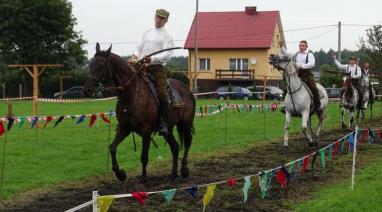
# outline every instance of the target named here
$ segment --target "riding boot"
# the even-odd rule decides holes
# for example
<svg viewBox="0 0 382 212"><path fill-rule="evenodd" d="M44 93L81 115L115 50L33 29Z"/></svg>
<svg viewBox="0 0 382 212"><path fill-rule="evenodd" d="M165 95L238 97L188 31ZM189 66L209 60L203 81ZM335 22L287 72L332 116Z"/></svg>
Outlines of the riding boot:
<svg viewBox="0 0 382 212"><path fill-rule="evenodd" d="M165 100L160 102L160 123L159 132L158 130L159 135L163 136L167 136L168 134L168 121L170 106L170 102L169 100Z"/></svg>

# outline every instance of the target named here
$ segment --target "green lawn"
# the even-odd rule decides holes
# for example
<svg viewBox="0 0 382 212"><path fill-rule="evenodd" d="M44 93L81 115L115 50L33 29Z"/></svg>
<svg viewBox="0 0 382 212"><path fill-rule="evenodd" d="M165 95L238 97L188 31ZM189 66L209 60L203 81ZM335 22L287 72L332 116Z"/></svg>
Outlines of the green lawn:
<svg viewBox="0 0 382 212"><path fill-rule="evenodd" d="M108 126L100 120L97 127L87 128L88 120L76 127L71 120L66 120L55 129L50 125L45 129L37 129L37 143L36 140L36 129L30 129L30 123L26 124L23 129L19 130L17 124L7 136L8 140L6 147L6 158L3 188L0 195L7 198L21 192L37 188L51 186L66 181L77 180L87 176L102 174L111 171L107 169L108 151ZM224 148L233 148L254 142L263 141L282 136L283 130L284 116L279 112L240 112L227 111L217 115L195 119L195 126L196 132L190 152L191 156L205 154L209 152L217 152ZM79 114L84 114L109 111L114 109L115 101L61 104L43 103L39 104L39 111L41 115ZM135 153L131 136L119 146L118 157L121 166L128 171L140 167L140 152ZM158 160L170 160L170 151L168 147L163 145L163 138L156 137L159 149L151 148L149 165ZM339 127L340 112L337 104L332 104L329 108L328 118L324 128ZM33 105L29 102L16 102L13 108L14 115L31 115ZM198 106L222 103L216 100L197 100ZM291 132L299 132L300 118L292 121ZM244 103L255 104L260 102L236 100L231 102L240 104ZM6 104L0 103L0 114L6 114ZM374 114L382 114L381 103L378 103ZM4 136L0 138L1 144L0 150L2 155L3 150ZM115 126L115 118L113 118L111 128L112 137ZM140 150L140 142L138 138L138 151ZM227 123L227 130L225 134L225 123Z"/></svg>
<svg viewBox="0 0 382 212"><path fill-rule="evenodd" d="M330 187L326 187L322 189L314 195L314 200L308 201L296 206L296 211L334 211L332 212L341 211L381 211L380 203L382 195L382 160L369 165L364 169L357 173L354 192L350 188L350 179L347 181Z"/></svg>

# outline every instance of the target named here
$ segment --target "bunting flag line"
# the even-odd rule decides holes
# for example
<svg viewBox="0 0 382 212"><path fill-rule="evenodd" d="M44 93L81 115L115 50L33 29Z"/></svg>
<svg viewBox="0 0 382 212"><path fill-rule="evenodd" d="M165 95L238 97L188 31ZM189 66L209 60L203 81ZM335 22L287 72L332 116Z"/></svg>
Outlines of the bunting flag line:
<svg viewBox="0 0 382 212"><path fill-rule="evenodd" d="M214 194L214 191L216 187L216 184L211 184L207 186L207 190L203 198L203 209L202 211L204 212L207 205L212 199Z"/></svg>
<svg viewBox="0 0 382 212"><path fill-rule="evenodd" d="M97 198L97 203L99 207L99 212L107 212L109 209L114 199L114 196L110 195L106 196L101 196Z"/></svg>
<svg viewBox="0 0 382 212"><path fill-rule="evenodd" d="M297 161L297 167L296 168L292 179L296 179L298 177L300 168L302 165L302 161L304 160L301 159Z"/></svg>
<svg viewBox="0 0 382 212"><path fill-rule="evenodd" d="M246 176L244 179L244 183L245 182L243 187L242 190L244 197L244 204L247 200L248 196L248 191L251 185L250 176Z"/></svg>
<svg viewBox="0 0 382 212"><path fill-rule="evenodd" d="M54 127L58 126L59 122L60 123L64 120L65 116L60 116L57 120L54 125Z"/></svg>
<svg viewBox="0 0 382 212"><path fill-rule="evenodd" d="M105 122L105 123L110 124L110 120L107 118L106 118L105 114L100 114L101 119Z"/></svg>
<svg viewBox="0 0 382 212"><path fill-rule="evenodd" d="M23 126L25 123L26 118L24 116L20 116L22 117L19 117L19 126L18 130L20 130Z"/></svg>
<svg viewBox="0 0 382 212"><path fill-rule="evenodd" d="M236 184L236 180L234 179L229 179L228 181L227 179L227 184L231 187L235 186Z"/></svg>
<svg viewBox="0 0 382 212"><path fill-rule="evenodd" d="M171 190L162 191L161 193L165 199L167 203L171 202L176 192L176 189L169 189Z"/></svg>
<svg viewBox="0 0 382 212"><path fill-rule="evenodd" d="M332 156L333 152L333 146L331 143L328 148L329 148L329 152L328 157L329 155L329 161L333 160L332 159L333 154Z"/></svg>
<svg viewBox="0 0 382 212"><path fill-rule="evenodd" d="M39 116L38 118L37 116L33 118L31 125L31 129L33 129L36 125L39 120Z"/></svg>
<svg viewBox="0 0 382 212"><path fill-rule="evenodd" d="M359 143L362 144L364 143L366 139L369 134L369 130L362 130L361 139L360 137Z"/></svg>
<svg viewBox="0 0 382 212"><path fill-rule="evenodd" d="M264 199L266 195L267 191L268 187L267 189L268 183L268 176L269 172L264 172L260 175L259 175L261 178L261 195L262 199Z"/></svg>
<svg viewBox="0 0 382 212"><path fill-rule="evenodd" d="M132 196L142 204L144 204L147 198L148 198L148 194L145 192L135 192L131 194Z"/></svg>
<svg viewBox="0 0 382 212"><path fill-rule="evenodd" d="M326 163L325 159L326 149L321 149L320 152L321 161L324 174L326 174Z"/></svg>
<svg viewBox="0 0 382 212"><path fill-rule="evenodd" d="M291 174L293 171L295 166L295 162L294 162L290 164L288 172Z"/></svg>
<svg viewBox="0 0 382 212"><path fill-rule="evenodd" d="M284 166L282 166L282 168L277 172L276 177L277 183L278 181L281 185L283 189L286 189L286 185L288 180L289 180L290 176L289 172L286 170Z"/></svg>
<svg viewBox="0 0 382 212"><path fill-rule="evenodd" d="M197 188L195 185L194 187L186 188L186 190L195 200L197 196Z"/></svg>
<svg viewBox="0 0 382 212"><path fill-rule="evenodd" d="M81 115L75 124L76 125L80 124L80 123L84 122L85 119L85 115ZM73 117L73 119L75 118L77 117Z"/></svg>
<svg viewBox="0 0 382 212"><path fill-rule="evenodd" d="M1 121L0 119L0 136L1 136L5 133L5 129L3 123L2 119Z"/></svg>
<svg viewBox="0 0 382 212"><path fill-rule="evenodd" d="M302 169L301 172L302 174L305 173L309 164L309 156L305 156L307 157L304 157L302 165Z"/></svg>
<svg viewBox="0 0 382 212"><path fill-rule="evenodd" d="M51 116L47 116L46 119L46 121L42 128L46 128L46 127L53 119L53 117Z"/></svg>

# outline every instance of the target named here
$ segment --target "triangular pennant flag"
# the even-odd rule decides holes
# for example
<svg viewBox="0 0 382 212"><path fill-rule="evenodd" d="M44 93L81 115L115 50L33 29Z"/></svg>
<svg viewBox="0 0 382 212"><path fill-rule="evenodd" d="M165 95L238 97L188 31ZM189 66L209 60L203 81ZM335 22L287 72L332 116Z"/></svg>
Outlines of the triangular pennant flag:
<svg viewBox="0 0 382 212"><path fill-rule="evenodd" d="M227 184L231 187L236 185L236 180L234 179L229 179L228 181L227 179Z"/></svg>
<svg viewBox="0 0 382 212"><path fill-rule="evenodd" d="M77 125L83 122L84 122L85 119L85 115L81 115L75 124Z"/></svg>
<svg viewBox="0 0 382 212"><path fill-rule="evenodd" d="M348 140L349 143L354 144L354 141L355 133L353 133L349 135Z"/></svg>
<svg viewBox="0 0 382 212"><path fill-rule="evenodd" d="M214 194L214 191L216 187L216 184L211 184L207 186L207 190L203 198L203 209L202 211L204 212L207 205L212 199Z"/></svg>
<svg viewBox="0 0 382 212"><path fill-rule="evenodd" d="M303 160L302 167L302 171L300 172L305 173L309 164L309 156L306 156Z"/></svg>
<svg viewBox="0 0 382 212"><path fill-rule="evenodd" d="M0 136L2 136L5 132L4 126L2 120L0 120Z"/></svg>
<svg viewBox="0 0 382 212"><path fill-rule="evenodd" d="M369 130L363 130L361 136L360 140L359 141L360 144L363 144L365 142L368 135L369 134Z"/></svg>
<svg viewBox="0 0 382 212"><path fill-rule="evenodd" d="M43 127L44 128L46 128L47 124L49 124L53 119L53 117L51 116L47 116L46 119L46 121Z"/></svg>
<svg viewBox="0 0 382 212"><path fill-rule="evenodd" d="M324 174L326 171L326 160L325 159L326 149L322 149L321 151L320 149L320 153L321 161Z"/></svg>
<svg viewBox="0 0 382 212"><path fill-rule="evenodd" d="M267 189L268 183L268 176L269 172L267 172L263 173L262 175L260 175L262 180L261 185L262 191L261 189L262 193L261 191L261 197L264 199L266 195L267 191L268 187Z"/></svg>
<svg viewBox="0 0 382 212"><path fill-rule="evenodd" d="M329 152L328 157L329 155L329 161L333 160L332 159L333 150L333 146L331 143L329 146Z"/></svg>
<svg viewBox="0 0 382 212"><path fill-rule="evenodd" d="M99 207L99 212L107 212L111 205L113 201L114 197L111 195L107 195L109 196L101 196L97 198L97 203Z"/></svg>
<svg viewBox="0 0 382 212"><path fill-rule="evenodd" d="M11 130L15 120L13 117L10 116L6 119L8 119L8 122L7 131L10 131Z"/></svg>
<svg viewBox="0 0 382 212"><path fill-rule="evenodd" d="M55 127L64 120L65 116L60 116L55 123L54 126Z"/></svg>
<svg viewBox="0 0 382 212"><path fill-rule="evenodd" d="M171 201L173 198L176 192L176 189L169 189L171 190L162 191L161 193L165 199L167 203L171 202Z"/></svg>
<svg viewBox="0 0 382 212"><path fill-rule="evenodd" d="M34 128L39 120L39 117L35 116L37 117L33 117L31 125L31 128Z"/></svg>
<svg viewBox="0 0 382 212"><path fill-rule="evenodd" d="M269 189L273 178L275 175L275 170L272 170L270 173L269 178L268 176L268 180L267 191Z"/></svg>
<svg viewBox="0 0 382 212"><path fill-rule="evenodd" d="M200 112L202 118L203 116L203 109L204 108L200 107Z"/></svg>
<svg viewBox="0 0 382 212"><path fill-rule="evenodd" d="M93 124L94 126L94 124L97 119L97 115L93 114L92 114L90 118L89 124L88 127L91 127Z"/></svg>
<svg viewBox="0 0 382 212"><path fill-rule="evenodd" d="M244 181L244 185L242 189L242 190L244 197L244 202L246 202L248 197L248 191L251 185L250 176L246 176L244 179L245 183Z"/></svg>
<svg viewBox="0 0 382 212"><path fill-rule="evenodd" d="M295 166L295 162L294 162L290 164L289 167L288 173L290 173L290 175L293 171Z"/></svg>
<svg viewBox="0 0 382 212"><path fill-rule="evenodd" d="M295 169L295 171L292 179L296 179L298 177L300 168L302 165L302 159L300 159L299 161L298 159L297 166Z"/></svg>
<svg viewBox="0 0 382 212"><path fill-rule="evenodd" d="M197 187L195 186L196 187L192 187L186 188L186 191L195 199L196 199L197 193Z"/></svg>
<svg viewBox="0 0 382 212"><path fill-rule="evenodd" d="M100 116L105 123L110 124L110 120L107 118L106 118L105 114L100 114Z"/></svg>
<svg viewBox="0 0 382 212"><path fill-rule="evenodd" d="M282 166L282 168L278 171L276 175L276 179L281 185L283 189L286 189L286 184L290 177L290 175L288 171L286 170L284 166Z"/></svg>
<svg viewBox="0 0 382 212"><path fill-rule="evenodd" d="M25 123L25 118L26 117L22 116L20 117L19 118L19 125L18 130L20 130L23 126Z"/></svg>
<svg viewBox="0 0 382 212"><path fill-rule="evenodd" d="M334 145L333 154L332 153L333 158L334 160L339 151L339 142L341 141L336 141Z"/></svg>
<svg viewBox="0 0 382 212"><path fill-rule="evenodd" d="M142 204L144 204L146 199L148 198L148 196L146 192L135 192L131 194L132 196Z"/></svg>
<svg viewBox="0 0 382 212"><path fill-rule="evenodd" d="M343 153L344 151L345 139L343 139L340 141L341 143L340 153ZM351 134L350 136L352 136Z"/></svg>

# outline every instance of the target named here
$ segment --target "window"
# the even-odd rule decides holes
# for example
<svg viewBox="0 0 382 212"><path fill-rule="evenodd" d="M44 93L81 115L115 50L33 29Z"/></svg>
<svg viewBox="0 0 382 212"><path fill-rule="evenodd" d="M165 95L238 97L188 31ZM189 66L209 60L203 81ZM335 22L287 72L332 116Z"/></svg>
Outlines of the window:
<svg viewBox="0 0 382 212"><path fill-rule="evenodd" d="M248 70L248 59L246 58L232 58L229 60L230 70Z"/></svg>
<svg viewBox="0 0 382 212"><path fill-rule="evenodd" d="M199 70L210 70L210 59L208 58L200 58L199 61Z"/></svg>

